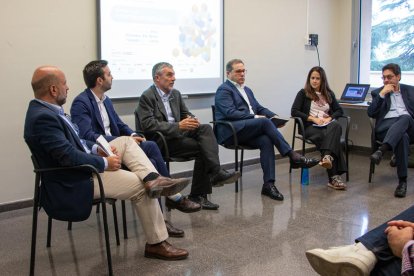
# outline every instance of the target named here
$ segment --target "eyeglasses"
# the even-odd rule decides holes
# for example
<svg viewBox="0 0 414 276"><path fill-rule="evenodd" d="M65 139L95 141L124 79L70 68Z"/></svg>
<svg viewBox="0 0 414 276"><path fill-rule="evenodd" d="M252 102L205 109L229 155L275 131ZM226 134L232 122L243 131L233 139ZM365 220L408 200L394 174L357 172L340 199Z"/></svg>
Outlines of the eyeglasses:
<svg viewBox="0 0 414 276"><path fill-rule="evenodd" d="M382 76L381 79L384 80L390 80L396 76L394 75L385 75L387 76Z"/></svg>
<svg viewBox="0 0 414 276"><path fill-rule="evenodd" d="M247 72L247 70L243 69L239 69L241 70L235 70L233 71L237 74L242 74L242 73L246 74Z"/></svg>

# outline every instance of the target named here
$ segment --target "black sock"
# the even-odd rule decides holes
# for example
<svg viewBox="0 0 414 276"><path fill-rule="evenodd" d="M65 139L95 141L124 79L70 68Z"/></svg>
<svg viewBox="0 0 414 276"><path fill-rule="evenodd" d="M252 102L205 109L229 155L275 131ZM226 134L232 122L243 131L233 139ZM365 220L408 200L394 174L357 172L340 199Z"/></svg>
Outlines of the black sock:
<svg viewBox="0 0 414 276"><path fill-rule="evenodd" d="M322 154L322 156L328 155L332 155L330 150L324 150Z"/></svg>
<svg viewBox="0 0 414 276"><path fill-rule="evenodd" d="M269 187L274 185L274 182L267 182L262 185L265 187Z"/></svg>
<svg viewBox="0 0 414 276"><path fill-rule="evenodd" d="M379 150L383 153L384 153L389 150L391 150L391 148L389 144L385 143L383 143L379 148Z"/></svg>
<svg viewBox="0 0 414 276"><path fill-rule="evenodd" d="M145 182L151 181L154 180L159 177L159 174L154 172L152 172L146 176L143 180Z"/></svg>
<svg viewBox="0 0 414 276"><path fill-rule="evenodd" d="M292 150L288 152L288 155L291 160L295 161L300 159L301 155L296 152L293 150Z"/></svg>
<svg viewBox="0 0 414 276"><path fill-rule="evenodd" d="M399 177L399 183L403 182L407 182L407 177Z"/></svg>

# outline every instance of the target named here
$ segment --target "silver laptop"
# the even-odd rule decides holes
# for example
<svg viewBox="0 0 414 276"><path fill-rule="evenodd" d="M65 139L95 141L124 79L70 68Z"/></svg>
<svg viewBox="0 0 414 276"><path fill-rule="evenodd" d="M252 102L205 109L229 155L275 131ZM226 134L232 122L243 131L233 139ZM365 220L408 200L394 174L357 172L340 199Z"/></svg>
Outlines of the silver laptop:
<svg viewBox="0 0 414 276"><path fill-rule="evenodd" d="M339 101L341 103L363 103L368 92L370 85L368 84L346 84L345 88Z"/></svg>

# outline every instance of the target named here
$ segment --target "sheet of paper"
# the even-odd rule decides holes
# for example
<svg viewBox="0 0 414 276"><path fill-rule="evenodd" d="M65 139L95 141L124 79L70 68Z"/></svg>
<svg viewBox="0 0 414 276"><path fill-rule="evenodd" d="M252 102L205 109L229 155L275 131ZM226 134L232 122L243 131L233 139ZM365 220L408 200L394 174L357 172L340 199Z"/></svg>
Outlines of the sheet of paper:
<svg viewBox="0 0 414 276"><path fill-rule="evenodd" d="M116 155L112 152L111 147L107 140L101 135L97 138L96 142L100 147L107 155L108 156L112 156Z"/></svg>

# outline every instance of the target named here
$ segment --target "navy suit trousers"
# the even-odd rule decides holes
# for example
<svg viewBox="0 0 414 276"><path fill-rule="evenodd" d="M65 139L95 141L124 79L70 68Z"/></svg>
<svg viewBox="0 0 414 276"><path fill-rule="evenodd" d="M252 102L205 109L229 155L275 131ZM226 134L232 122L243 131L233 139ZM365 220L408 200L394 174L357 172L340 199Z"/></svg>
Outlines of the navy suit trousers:
<svg viewBox="0 0 414 276"><path fill-rule="evenodd" d="M276 147L282 156L285 156L292 150L290 146L279 131L271 121L269 118L256 118L254 119L249 119L245 121L245 127L238 132L237 131L238 143L260 149L260 160L263 173L263 179L264 183L275 182L275 161L274 146ZM223 143L227 145L232 145L234 140L230 137Z"/></svg>
<svg viewBox="0 0 414 276"><path fill-rule="evenodd" d="M401 117L395 118L386 119L382 121L380 126L376 126L376 138L381 141L390 145L396 157L397 173L398 177L407 177L409 146L410 142L414 142L414 120L411 116L407 115L402 115Z"/></svg>

